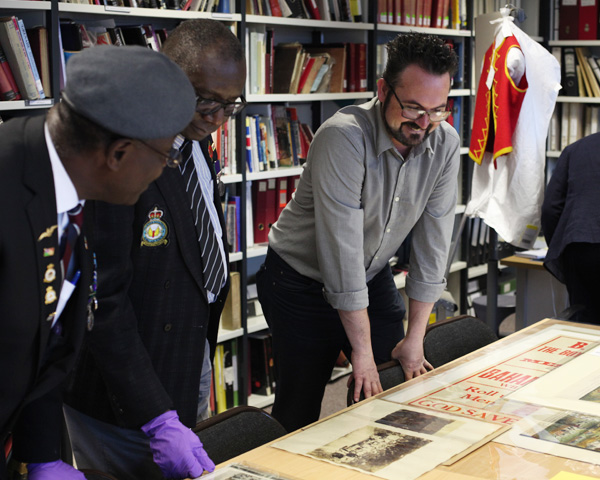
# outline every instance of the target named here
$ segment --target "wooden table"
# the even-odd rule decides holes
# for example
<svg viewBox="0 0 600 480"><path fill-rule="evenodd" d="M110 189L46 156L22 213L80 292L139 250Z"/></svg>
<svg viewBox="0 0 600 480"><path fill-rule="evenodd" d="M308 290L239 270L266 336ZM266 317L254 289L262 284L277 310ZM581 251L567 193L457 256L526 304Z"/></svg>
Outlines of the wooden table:
<svg viewBox="0 0 600 480"><path fill-rule="evenodd" d="M568 295L565 286L553 277L544 267L542 261L533 260L516 256L509 256L499 262L504 265L515 267L517 276L516 285L516 307L515 330L531 325L541 318L554 317L568 307Z"/></svg>
<svg viewBox="0 0 600 480"><path fill-rule="evenodd" d="M568 472L600 478L600 466L526 450L521 448L504 445L493 441L485 444L450 466L440 466L420 477L423 480L469 480L480 479L535 480L550 479L560 472ZM377 477L271 447L269 443L233 459L228 463L243 462L264 471L274 472L293 479L314 480L318 479L335 480L373 480ZM533 335L551 325L574 325L568 322L546 319L433 371L380 394L376 398L414 385L418 382L429 382L438 375L466 362L498 351L516 341ZM356 406L352 406L319 422L325 422L337 415ZM588 328L600 331L600 327L584 325ZM373 400L368 398L365 402Z"/></svg>

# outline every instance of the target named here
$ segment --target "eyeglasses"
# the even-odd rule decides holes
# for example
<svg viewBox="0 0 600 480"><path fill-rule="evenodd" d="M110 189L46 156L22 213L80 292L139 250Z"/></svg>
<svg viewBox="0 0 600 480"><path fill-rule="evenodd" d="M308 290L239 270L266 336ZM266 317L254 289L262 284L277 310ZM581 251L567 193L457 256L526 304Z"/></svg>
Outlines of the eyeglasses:
<svg viewBox="0 0 600 480"><path fill-rule="evenodd" d="M195 97L197 101L196 106L196 112L202 115L209 115L214 114L223 108L225 116L232 116L241 112L245 107L247 103L242 94L235 102L224 102L213 99L206 99L200 96Z"/></svg>
<svg viewBox="0 0 600 480"><path fill-rule="evenodd" d="M171 148L168 153L161 152L161 151L153 147L144 141L137 139L140 143L144 145L151 150L158 154L162 156L166 162L167 167L176 168L180 165L181 161L181 151L176 148Z"/></svg>
<svg viewBox="0 0 600 480"><path fill-rule="evenodd" d="M434 123L441 122L447 119L452 112L448 110L431 110L429 111L421 109L410 107L405 107L402 103L392 87L386 79L385 81L402 109L402 115L406 118L412 120L417 120L421 118L425 115L428 115L430 122Z"/></svg>

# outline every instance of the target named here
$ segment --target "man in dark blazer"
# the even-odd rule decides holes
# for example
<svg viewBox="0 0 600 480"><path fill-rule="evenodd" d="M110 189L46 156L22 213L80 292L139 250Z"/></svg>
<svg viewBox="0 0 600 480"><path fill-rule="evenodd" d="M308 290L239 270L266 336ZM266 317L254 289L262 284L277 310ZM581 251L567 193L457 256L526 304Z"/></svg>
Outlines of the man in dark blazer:
<svg viewBox="0 0 600 480"><path fill-rule="evenodd" d="M600 148L600 132L588 136L566 147L561 154L546 189L541 218L542 228L549 248L543 264L558 280L566 285L571 305L585 307L573 316L570 320L596 324L600 324L597 302L600 286L600 212L598 206L600 202L600 160L597 155Z"/></svg>
<svg viewBox="0 0 600 480"><path fill-rule="evenodd" d="M162 174L175 133L193 116L194 91L185 74L165 56L139 47L118 48L106 46L87 50L70 59L67 68L68 81L60 102L45 115L17 118L0 125L0 199L3 207L0 242L0 440L12 459L28 463L29 480L82 479L83 474L59 460L62 422L62 383L73 365L85 332L93 327L96 288L91 229L94 202L86 203L83 224L77 214L86 199L133 204L152 181ZM0 459L0 479L7 479L5 455ZM111 73L122 64L128 64L128 71L118 76ZM138 92L130 92L131 84L145 84ZM152 85L144 81L152 75L156 78ZM179 89L165 91L167 85Z"/></svg>
<svg viewBox="0 0 600 480"><path fill-rule="evenodd" d="M200 381L207 337L214 353L220 316L229 287L227 243L210 134L246 105L241 96L245 81L245 59L239 41L224 24L211 20L190 20L183 23L170 34L162 50L186 72L198 96L195 117L176 140L174 145L186 151L180 171L167 171L144 193L134 207L97 206L96 229L101 313L96 316L96 327L88 336L70 388L65 413L77 465L105 471L122 480L196 477L215 467L208 458L194 454L200 440L188 430L196 424ZM213 231L210 238L203 238L195 221L197 209L192 210L188 189L206 201ZM209 271L221 270L219 278L211 287L206 285ZM202 251L215 251L214 258L207 260ZM195 168L197 177L190 180L184 176ZM190 151L194 154L186 164Z"/></svg>

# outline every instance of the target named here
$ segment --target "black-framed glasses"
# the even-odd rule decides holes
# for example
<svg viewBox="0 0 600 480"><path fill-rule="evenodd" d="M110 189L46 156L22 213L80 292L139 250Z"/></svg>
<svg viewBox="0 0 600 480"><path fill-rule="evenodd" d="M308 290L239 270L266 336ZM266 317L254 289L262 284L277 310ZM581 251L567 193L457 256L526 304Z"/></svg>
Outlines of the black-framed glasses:
<svg viewBox="0 0 600 480"><path fill-rule="evenodd" d="M214 99L207 99L200 96L196 96L196 112L202 115L209 115L214 114L222 108L225 116L233 116L241 112L247 104L247 102L242 94L235 102L224 102Z"/></svg>
<svg viewBox="0 0 600 480"><path fill-rule="evenodd" d="M160 155L165 159L167 167L176 168L180 165L181 161L181 152L179 149L172 147L168 153L163 152L153 147L144 141L143 140L137 139L139 142L151 150Z"/></svg>
<svg viewBox="0 0 600 480"><path fill-rule="evenodd" d="M424 116L424 115L428 115L430 122L435 123L441 122L447 119L450 115L451 111L445 109L443 110L427 110L411 107L406 107L404 106L392 87L387 80L384 80L393 94L402 109L402 115L406 118L412 120L418 120Z"/></svg>

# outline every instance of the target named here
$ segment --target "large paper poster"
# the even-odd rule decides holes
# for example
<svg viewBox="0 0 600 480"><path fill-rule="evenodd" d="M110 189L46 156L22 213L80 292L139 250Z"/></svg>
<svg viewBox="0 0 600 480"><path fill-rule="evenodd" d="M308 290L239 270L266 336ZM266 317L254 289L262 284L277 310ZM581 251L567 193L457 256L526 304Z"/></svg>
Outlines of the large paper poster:
<svg viewBox="0 0 600 480"><path fill-rule="evenodd" d="M598 345L600 335L597 331L566 326L552 326L531 337L508 346L488 356L474 360L411 388L407 388L384 397L387 400L414 406L481 419L508 425L512 425L522 418L534 412L538 406L506 401L506 396L536 381L541 377L563 365Z"/></svg>
<svg viewBox="0 0 600 480"><path fill-rule="evenodd" d="M315 425L273 444L274 447L388 479L414 479L461 453L494 437L505 429L501 425L453 416L379 400L373 400Z"/></svg>
<svg viewBox="0 0 600 480"><path fill-rule="evenodd" d="M506 400L524 402L538 406L537 411L518 422L511 431L498 438L497 441L541 452L591 463L600 464L600 348L594 348L565 365L549 373L537 382L526 386L510 395Z"/></svg>

